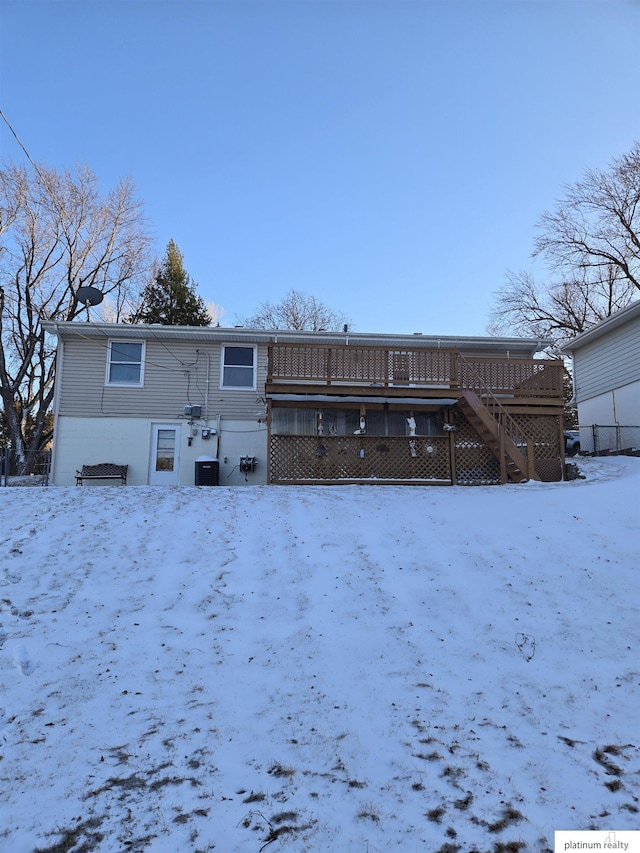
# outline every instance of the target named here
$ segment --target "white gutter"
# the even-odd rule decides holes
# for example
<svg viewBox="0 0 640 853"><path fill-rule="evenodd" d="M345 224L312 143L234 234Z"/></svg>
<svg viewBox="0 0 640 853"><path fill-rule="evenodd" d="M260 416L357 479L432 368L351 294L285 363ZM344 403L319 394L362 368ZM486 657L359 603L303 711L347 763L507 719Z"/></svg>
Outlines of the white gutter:
<svg viewBox="0 0 640 853"><path fill-rule="evenodd" d="M640 316L640 299L620 311L613 314L588 329L563 346L560 350L561 353L569 355L586 345L616 328Z"/></svg>
<svg viewBox="0 0 640 853"><path fill-rule="evenodd" d="M137 324L117 324L76 321L55 323L51 321L43 321L43 327L59 336L100 337L119 337L191 341L264 344L281 343L318 345L327 344L346 344L350 346L386 346L397 349L439 349L488 351L498 349L532 353L540 351L552 342L535 338L495 337L451 337L420 335L362 333L314 332L279 330L261 330L244 328L200 327L185 327Z"/></svg>

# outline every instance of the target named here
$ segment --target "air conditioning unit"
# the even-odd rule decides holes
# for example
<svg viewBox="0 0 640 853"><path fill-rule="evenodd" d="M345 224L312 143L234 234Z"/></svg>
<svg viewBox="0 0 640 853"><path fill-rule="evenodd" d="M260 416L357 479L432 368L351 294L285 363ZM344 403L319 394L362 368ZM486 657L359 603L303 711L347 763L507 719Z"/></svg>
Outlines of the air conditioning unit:
<svg viewBox="0 0 640 853"><path fill-rule="evenodd" d="M219 485L219 461L210 456L200 456L195 463L195 486L215 486Z"/></svg>

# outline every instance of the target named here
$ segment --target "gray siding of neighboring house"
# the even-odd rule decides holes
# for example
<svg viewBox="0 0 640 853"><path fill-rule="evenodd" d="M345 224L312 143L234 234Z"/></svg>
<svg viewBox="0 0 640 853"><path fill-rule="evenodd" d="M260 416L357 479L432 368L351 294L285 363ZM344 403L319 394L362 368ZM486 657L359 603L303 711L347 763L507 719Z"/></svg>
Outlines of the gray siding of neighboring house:
<svg viewBox="0 0 640 853"><path fill-rule="evenodd" d="M63 375L59 403L59 414L63 416L88 417L112 417L175 418L183 415L185 404L200 405L204 417L208 383L208 414L211 419L218 415L227 418L254 420L260 406L255 399L263 396L267 365L267 346L257 346L257 390L229 390L220 388L221 343L146 340L146 344L143 387L111 387L105 384L108 339L80 339L66 338L64 344Z"/></svg>
<svg viewBox="0 0 640 853"><path fill-rule="evenodd" d="M637 381L640 377L640 317L617 328L590 343L586 344L574 353L575 396L578 403Z"/></svg>

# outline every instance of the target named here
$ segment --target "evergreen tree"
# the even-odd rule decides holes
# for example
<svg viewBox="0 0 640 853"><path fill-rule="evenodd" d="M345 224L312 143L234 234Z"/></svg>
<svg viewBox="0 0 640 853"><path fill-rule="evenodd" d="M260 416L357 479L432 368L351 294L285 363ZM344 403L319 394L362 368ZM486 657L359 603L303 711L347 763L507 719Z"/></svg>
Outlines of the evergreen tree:
<svg viewBox="0 0 640 853"><path fill-rule="evenodd" d="M132 316L131 321L135 323L157 323L165 325L208 326L211 322L211 317L202 298L195 292L195 286L184 268L183 257L175 241L171 239L168 244L166 254L153 279L144 290L141 307Z"/></svg>

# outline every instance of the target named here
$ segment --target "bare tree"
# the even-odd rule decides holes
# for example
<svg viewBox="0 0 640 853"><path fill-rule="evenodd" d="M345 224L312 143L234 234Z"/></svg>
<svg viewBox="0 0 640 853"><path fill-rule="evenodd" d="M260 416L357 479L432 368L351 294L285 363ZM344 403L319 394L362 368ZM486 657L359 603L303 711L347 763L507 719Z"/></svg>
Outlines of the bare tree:
<svg viewBox="0 0 640 853"><path fill-rule="evenodd" d="M341 331L345 325L349 325L350 321L343 314L328 307L313 295L307 295L292 288L279 303L264 302L255 314L244 321L244 325L251 328L268 329L280 329L318 331Z"/></svg>
<svg viewBox="0 0 640 853"><path fill-rule="evenodd" d="M490 330L496 332L508 330L521 334L550 337L558 347L597 322L626 306L637 297L640 289L640 143L635 143L629 153L613 160L608 171L588 170L582 180L565 188L565 197L558 202L554 211L544 213L539 220L534 255L546 261L551 273L549 280L542 286L527 272L508 272L506 284L497 292L491 314Z"/></svg>
<svg viewBox="0 0 640 853"><path fill-rule="evenodd" d="M76 296L79 287L92 286L111 297L112 303L121 309L127 301L137 296L147 264L150 241L141 205L129 180L122 181L106 195L101 193L96 176L85 165L70 171L59 172L35 164L35 172L12 164L0 169L0 390L8 434L19 474L29 473L35 461L35 453L46 445L51 433L49 413L53 399L54 363L54 341L42 330L41 319L70 321L85 309Z"/></svg>
<svg viewBox="0 0 640 853"><path fill-rule="evenodd" d="M220 326L221 322L227 312L224 307L212 301L206 302L206 307L211 320L211 325L216 326Z"/></svg>
<svg viewBox="0 0 640 853"><path fill-rule="evenodd" d="M555 210L542 214L538 226L539 233L535 245L535 254L542 254L556 270L588 270L592 281L596 282L614 277L621 287L630 286L640 292L640 142L636 142L629 153L613 160L608 171L586 170L583 180L565 187L565 197L557 203Z"/></svg>
<svg viewBox="0 0 640 853"><path fill-rule="evenodd" d="M633 292L628 285L621 287L614 267L610 267L606 279L601 270L596 281L585 270L577 271L580 277L541 286L529 272L507 272L507 281L498 293L491 311L491 321L487 329L492 333L499 334L507 330L516 334L552 339L555 349L596 323L629 304L633 297Z"/></svg>

